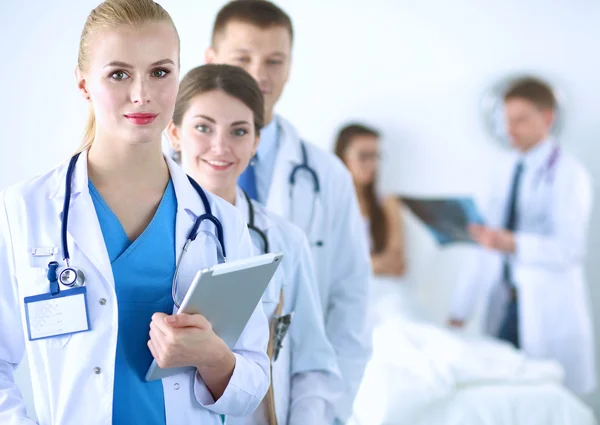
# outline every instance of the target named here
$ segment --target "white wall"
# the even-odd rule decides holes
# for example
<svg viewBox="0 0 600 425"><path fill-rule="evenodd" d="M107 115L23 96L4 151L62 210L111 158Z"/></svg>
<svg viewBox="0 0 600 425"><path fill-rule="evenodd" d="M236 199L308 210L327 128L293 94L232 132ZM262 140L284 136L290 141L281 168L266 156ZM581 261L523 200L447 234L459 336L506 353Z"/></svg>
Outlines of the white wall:
<svg viewBox="0 0 600 425"><path fill-rule="evenodd" d="M567 96L567 119L562 138L567 148L579 156L600 183L600 167L593 162L600 152L595 142L600 129L597 102L600 91L598 43L600 39L600 4L594 0L505 0L501 1L387 0L288 0L278 2L292 15L297 32L292 77L278 110L300 127L304 137L330 149L337 127L349 119L360 119L380 127L385 134L384 187L403 193L427 194L476 193L485 185L488 166L498 151L480 124L479 99L485 87L506 73L523 70L537 72L561 84ZM0 1L0 50L4 57L0 126L4 129L0 162L0 188L50 168L76 148L87 110L77 94L73 76L79 36L85 18L97 0ZM430 300L429 308L435 317L443 319L453 279L459 271L465 248L437 249L425 231L409 217L410 283L419 285ZM201 63L214 17L222 1L165 0L161 3L171 12L182 38L182 72ZM595 307L600 307L600 289L595 284L600 277L600 265L593 263L594 254L600 247L600 206L594 211L588 272ZM600 414L600 395L590 399Z"/></svg>

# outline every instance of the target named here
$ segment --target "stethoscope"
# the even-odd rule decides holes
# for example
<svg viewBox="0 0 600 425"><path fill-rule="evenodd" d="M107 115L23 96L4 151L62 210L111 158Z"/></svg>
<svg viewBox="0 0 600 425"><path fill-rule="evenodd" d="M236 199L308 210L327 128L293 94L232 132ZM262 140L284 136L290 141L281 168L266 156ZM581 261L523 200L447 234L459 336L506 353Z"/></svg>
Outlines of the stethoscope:
<svg viewBox="0 0 600 425"><path fill-rule="evenodd" d="M242 190L245 198L248 204L248 213L249 211L248 220L248 229L258 235L258 237L262 240L263 246L263 253L269 253L270 251L269 243L268 239L266 235L262 230L255 226L255 213L254 208L252 202L250 198L246 192Z"/></svg>
<svg viewBox="0 0 600 425"><path fill-rule="evenodd" d="M61 228L61 241L63 256L66 267L57 276L57 270L59 265L57 261L50 262L48 266L48 279L50 282L50 291L52 295L57 295L60 291L59 282L65 286L70 287L77 287L84 286L86 282L86 275L82 269L71 266L67 240L68 217L70 208L71 190L72 179L76 163L81 153L79 153L72 157L67 169L65 185L65 197L63 209L63 216ZM203 232L213 239L217 248L217 258L219 263L226 262L226 255L223 232L223 227L220 221L213 215L207 195L197 182L188 176L189 181L201 198L205 212L197 218L188 236L177 262L174 276L172 282L172 297L175 305L179 308L180 306L176 299L177 285L178 287L177 278L182 260L184 255L187 251L189 246L196 238L200 232L199 228L203 221L207 220L213 223L216 228L216 238L213 233L207 232Z"/></svg>
<svg viewBox="0 0 600 425"><path fill-rule="evenodd" d="M277 361L280 351L283 346L283 340L291 324L294 314L293 312L282 316L276 316L274 320L273 335L273 361ZM264 232L255 226L255 212L254 207L250 198L245 191L242 191L248 204L248 229L258 235L258 237L263 241L263 253L269 253L270 250L268 238Z"/></svg>
<svg viewBox="0 0 600 425"><path fill-rule="evenodd" d="M294 208L293 207L294 200L293 193L294 187L296 183L296 177L298 172L302 170L308 172L313 183L313 199L308 227L304 229L308 236L312 233L316 211L316 205L320 198L320 181L316 170L309 165L307 149L304 141L300 141L300 144L302 156L302 162L293 167L289 176L289 182L290 212L290 220L293 221ZM319 246L323 246L323 240L316 240L313 245Z"/></svg>
<svg viewBox="0 0 600 425"><path fill-rule="evenodd" d="M538 171L535 178L534 182L536 185L540 181L544 174L545 174L547 182L552 182L552 178L554 177L554 173L555 167L560 156L561 151L560 146L554 146L554 147L547 160L544 165Z"/></svg>

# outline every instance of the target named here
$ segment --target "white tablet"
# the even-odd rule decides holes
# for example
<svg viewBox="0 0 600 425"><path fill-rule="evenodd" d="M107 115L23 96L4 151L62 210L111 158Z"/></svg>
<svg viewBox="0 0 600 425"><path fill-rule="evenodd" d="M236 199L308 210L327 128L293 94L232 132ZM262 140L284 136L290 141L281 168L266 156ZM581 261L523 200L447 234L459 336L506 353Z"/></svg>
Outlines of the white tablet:
<svg viewBox="0 0 600 425"><path fill-rule="evenodd" d="M278 267L283 257L283 253L270 253L219 264L200 270L196 275L177 313L202 314L211 324L214 332L232 349L235 345ZM190 369L189 367L161 369L154 359L144 379L148 381L159 379Z"/></svg>

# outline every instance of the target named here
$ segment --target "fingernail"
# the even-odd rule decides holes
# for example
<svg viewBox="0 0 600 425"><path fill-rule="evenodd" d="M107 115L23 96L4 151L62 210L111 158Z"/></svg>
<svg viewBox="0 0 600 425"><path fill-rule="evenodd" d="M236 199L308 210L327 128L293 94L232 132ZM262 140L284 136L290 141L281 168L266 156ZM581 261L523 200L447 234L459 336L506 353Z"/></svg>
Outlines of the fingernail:
<svg viewBox="0 0 600 425"><path fill-rule="evenodd" d="M168 323L172 323L176 322L176 317L173 315L169 316L168 315L165 319L166 322Z"/></svg>

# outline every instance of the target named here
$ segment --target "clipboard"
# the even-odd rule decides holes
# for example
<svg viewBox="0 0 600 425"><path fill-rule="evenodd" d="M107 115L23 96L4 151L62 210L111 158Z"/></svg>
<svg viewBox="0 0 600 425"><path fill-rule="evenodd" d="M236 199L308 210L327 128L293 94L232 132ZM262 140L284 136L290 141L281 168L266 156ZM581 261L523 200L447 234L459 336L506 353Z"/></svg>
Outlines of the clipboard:
<svg viewBox="0 0 600 425"><path fill-rule="evenodd" d="M213 331L232 349L235 345L280 264L283 257L283 253L269 253L215 265L198 271L177 313L196 314L202 314L211 324ZM194 368L190 367L171 368L161 369L154 359L145 376L146 382L164 378Z"/></svg>
<svg viewBox="0 0 600 425"><path fill-rule="evenodd" d="M405 205L422 221L440 245L447 245L452 243L463 242L472 243L474 242L468 232L468 225L473 224L479 224L483 225L484 221L472 198L466 197L444 198L406 198L402 197L401 201Z"/></svg>

